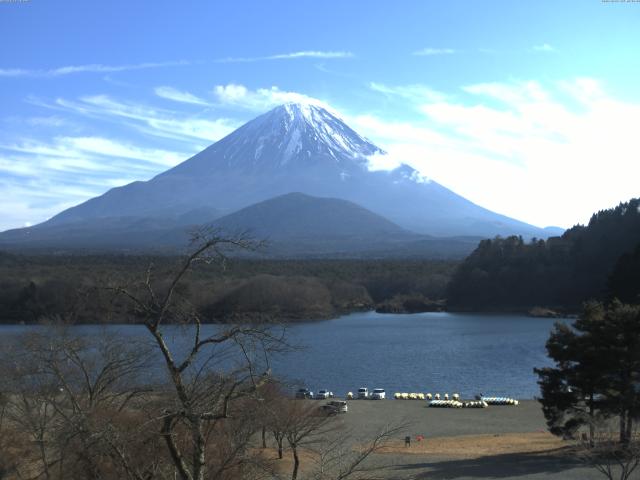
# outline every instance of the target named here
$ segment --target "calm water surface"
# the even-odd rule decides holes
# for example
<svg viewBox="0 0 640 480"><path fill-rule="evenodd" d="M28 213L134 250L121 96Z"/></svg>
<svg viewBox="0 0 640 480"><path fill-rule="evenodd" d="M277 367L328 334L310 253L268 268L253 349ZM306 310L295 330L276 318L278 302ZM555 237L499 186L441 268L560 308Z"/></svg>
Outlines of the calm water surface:
<svg viewBox="0 0 640 480"><path fill-rule="evenodd" d="M385 388L390 395L396 392L457 392L466 397L481 392L487 395L502 395L520 398L532 398L539 395L533 368L550 365L544 346L555 320L512 315L429 313L406 315L382 314L368 312L348 315L332 320L298 324L288 327L288 342L305 348L273 359L273 373L315 390L325 387L340 396L361 386L372 388ZM125 339L147 334L141 326L107 326ZM0 336L7 342L14 335L36 327L14 326L0 326ZM100 326L73 327L86 334L97 333L105 329Z"/></svg>

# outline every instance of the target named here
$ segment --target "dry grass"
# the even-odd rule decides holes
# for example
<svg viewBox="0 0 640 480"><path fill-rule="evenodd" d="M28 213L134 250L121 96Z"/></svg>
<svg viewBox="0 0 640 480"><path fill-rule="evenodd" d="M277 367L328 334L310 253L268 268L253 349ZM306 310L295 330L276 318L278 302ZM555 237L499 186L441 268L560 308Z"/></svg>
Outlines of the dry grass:
<svg viewBox="0 0 640 480"><path fill-rule="evenodd" d="M446 437L426 438L420 442L413 438L410 447L405 447L403 441L395 441L377 453L394 455L403 454L429 455L431 456L457 458L475 458L505 454L522 453L538 453L554 451L567 446L561 439L547 432L534 432L532 433L516 433L473 435Z"/></svg>
<svg viewBox="0 0 640 480"><path fill-rule="evenodd" d="M270 471L277 475L286 477L290 475L293 468L293 457L290 449L285 447L283 454L283 458L279 460L276 448L256 448L251 451L260 456L265 465L269 466ZM316 453L307 449L299 448L298 452L300 459L300 474L303 474L313 467L318 458Z"/></svg>

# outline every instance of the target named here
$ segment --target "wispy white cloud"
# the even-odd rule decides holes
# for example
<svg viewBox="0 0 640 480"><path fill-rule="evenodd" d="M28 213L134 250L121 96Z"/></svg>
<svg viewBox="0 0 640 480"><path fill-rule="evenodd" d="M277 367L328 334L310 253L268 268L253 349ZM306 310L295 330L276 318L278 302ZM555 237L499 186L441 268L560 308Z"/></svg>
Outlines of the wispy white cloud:
<svg viewBox="0 0 640 480"><path fill-rule="evenodd" d="M80 171L75 175L70 175L66 170L41 170L39 175L35 167L20 173L18 177L5 173L9 162L8 170L12 171L14 166L21 162L25 164L29 162L34 163L39 162L40 158L32 156L23 156L7 157L4 153L0 153L0 194L3 199L3 213L0 217L0 231L7 229L33 225L41 222L66 209L104 192L105 188L117 187L128 183L133 179L125 175L124 177L91 175L85 171Z"/></svg>
<svg viewBox="0 0 640 480"><path fill-rule="evenodd" d="M179 66L189 65L190 61L171 61L169 62L148 62L135 64L117 65L91 64L63 66L51 69L34 69L6 68L0 69L0 77L22 77L26 76L33 77L55 77L80 73L107 73L155 68Z"/></svg>
<svg viewBox="0 0 640 480"><path fill-rule="evenodd" d="M447 98L447 95L428 86L419 84L392 86L374 82L370 82L369 87L370 89L377 92L382 93L390 97L394 96L403 98L419 104L419 103L427 101L438 101Z"/></svg>
<svg viewBox="0 0 640 480"><path fill-rule="evenodd" d="M0 150L35 156L37 160L13 165L5 160L2 167L5 172L14 173L43 173L43 169L50 170L68 170L79 169L95 172L120 172L123 168L130 174L135 171L147 175L151 172L156 172L160 169L174 166L189 156L192 152L176 152L153 148L145 148L101 137L56 137L49 142L29 140L14 144L0 144ZM109 161L105 162L103 157L109 157ZM138 160L134 164L127 160Z"/></svg>
<svg viewBox="0 0 640 480"><path fill-rule="evenodd" d="M72 125L68 120L58 116L52 115L54 116L41 116L28 118L26 121L29 125L40 127L62 127Z"/></svg>
<svg viewBox="0 0 640 480"><path fill-rule="evenodd" d="M160 108L136 102L122 100L106 95L91 95L74 99L58 98L50 102L31 97L27 100L33 105L53 111L55 115L34 117L20 120L26 125L38 127L65 128L65 134L43 139L43 129L34 130L33 137L17 141L6 140L0 143L0 193L4 208L11 208L14 214L0 217L0 230L20 226L27 222L35 224L45 220L59 211L103 193L109 188L126 184L136 180L145 180L185 160L239 126L240 122L221 117L211 118L180 110ZM95 133L94 122L101 122L100 131L104 130L105 122L115 124L111 139ZM129 131L125 140L117 132L123 128ZM67 127L81 124L82 128ZM164 147L158 147L160 138ZM135 131L145 134L135 136Z"/></svg>
<svg viewBox="0 0 640 480"><path fill-rule="evenodd" d="M0 145L0 193L3 199L3 214L0 220L0 230L22 226L27 223L33 224L41 222L64 209L103 193L108 188L124 185L133 181L147 179L185 159L190 153L142 147L106 138L95 137L56 137L49 141L28 139L17 143Z"/></svg>
<svg viewBox="0 0 640 480"><path fill-rule="evenodd" d="M269 88L260 88L253 90L241 84L229 84L225 85L218 85L214 87L213 93L219 103L226 105L257 111L263 111L278 105L291 102L296 103L310 103L325 107L323 108L332 109L327 103L319 99L297 92L280 90L276 85Z"/></svg>
<svg viewBox="0 0 640 480"><path fill-rule="evenodd" d="M0 68L0 77L15 77L26 76L30 75L33 71L23 69L15 68Z"/></svg>
<svg viewBox="0 0 640 480"><path fill-rule="evenodd" d="M514 84L496 82L475 84L461 87L463 91L476 95L492 98L508 104L522 103L527 101L546 102L549 100L549 94L538 81L527 81Z"/></svg>
<svg viewBox="0 0 640 480"><path fill-rule="evenodd" d="M28 180L22 179L20 183L8 182L0 177L0 193L3 198L3 214L0 218L0 231L12 228L26 227L44 221L63 210L72 206L84 200L93 194L93 190L46 179ZM0 157L0 166L3 161Z"/></svg>
<svg viewBox="0 0 640 480"><path fill-rule="evenodd" d="M154 169L158 167L171 167L176 165L187 158L193 152L180 152L170 151L154 148L146 148L120 142L105 138L92 136L94 137L62 137L57 139L58 143L72 151L77 151L83 154L87 153L120 159L130 159L143 161L151 165Z"/></svg>
<svg viewBox="0 0 640 480"><path fill-rule="evenodd" d="M304 58L336 59L351 58L355 56L352 52L344 51L324 51L308 50L306 51L299 51L265 56L251 57L230 57L216 60L217 62L224 63L233 63L252 62L270 60L284 60Z"/></svg>
<svg viewBox="0 0 640 480"><path fill-rule="evenodd" d="M160 97L177 102L191 104L205 106L210 105L210 103L203 99L195 95L185 91L181 91L169 86L161 86L154 89L155 94Z"/></svg>
<svg viewBox="0 0 640 480"><path fill-rule="evenodd" d="M364 115L352 118L354 127L380 143L394 161L409 163L428 176L481 205L496 211L540 225L556 224L567 227L578 221L587 221L592 212L638 195L637 179L640 174L636 152L640 150L640 139L632 130L640 119L640 105L621 101L608 94L600 82L591 78L580 78L574 80L545 84L536 81L498 82L469 85L462 88L463 95L450 96L442 100L428 100L418 103L409 96L403 98L424 115L411 123L392 122L376 116Z"/></svg>
<svg viewBox="0 0 640 480"><path fill-rule="evenodd" d="M556 48L551 45L547 43L542 43L544 44L534 45L532 48L533 51L540 52L557 52Z"/></svg>
<svg viewBox="0 0 640 480"><path fill-rule="evenodd" d="M223 137L239 126L238 122L225 118L210 119L195 117L190 114L173 110L158 108L138 103L117 100L107 95L93 95L80 97L77 101L59 98L52 103L45 102L33 98L29 99L30 103L51 109L69 112L79 115L119 123L125 120L128 126L149 135L169 139L177 140L193 145L195 140L204 141L211 143Z"/></svg>
<svg viewBox="0 0 640 480"><path fill-rule="evenodd" d="M57 77L82 73L112 73L117 72L193 65L194 61L184 60L178 61L154 62L144 62L135 64L109 65L97 63L92 64L70 65L47 69L7 68L0 68L0 77ZM274 60L285 60L305 58L324 59L341 59L354 57L354 53L347 51L330 51L307 50L256 57L231 57L212 60L217 63L235 63Z"/></svg>
<svg viewBox="0 0 640 480"><path fill-rule="evenodd" d="M307 58L320 58L324 59L339 58L350 58L355 56L352 52L344 51L298 51L294 52L282 54L278 54L265 57L265 59L284 59Z"/></svg>
<svg viewBox="0 0 640 480"><path fill-rule="evenodd" d="M412 55L419 56L430 56L445 55L449 55L457 53L458 51L454 49L450 48L439 48L428 47L412 52Z"/></svg>

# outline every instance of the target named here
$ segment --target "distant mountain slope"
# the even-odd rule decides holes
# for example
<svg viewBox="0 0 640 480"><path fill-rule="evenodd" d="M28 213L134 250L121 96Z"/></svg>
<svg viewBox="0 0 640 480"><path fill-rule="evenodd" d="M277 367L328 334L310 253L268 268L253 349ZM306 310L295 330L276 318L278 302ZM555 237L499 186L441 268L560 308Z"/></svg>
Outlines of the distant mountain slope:
<svg viewBox="0 0 640 480"><path fill-rule="evenodd" d="M141 181L109 190L105 194L62 212L41 226L48 227L106 218L156 218L170 223L168 216L178 216L201 210L215 209L222 214L228 214L253 204L295 191L315 196L350 200L384 217L404 228L419 233L440 236L487 236L515 234L547 238L547 231L487 210L467 200L433 181L428 181L406 164L391 171L370 171L371 155L385 155L382 150L361 136L330 112L316 105L300 104L286 104L263 114L181 164L145 182ZM211 221L209 213L190 218L195 224ZM44 229L30 229L33 235L40 235Z"/></svg>
<svg viewBox="0 0 640 480"><path fill-rule="evenodd" d="M479 237L459 238L437 238L416 234L401 228L383 217L349 201L327 198L318 198L299 193L291 193L258 203L207 223L207 226L225 235L231 236L242 232L256 239L266 241L266 247L253 255L271 257L323 257L362 258L381 257L460 258L468 254L477 244ZM163 223L160 219L132 217L108 218L86 220L6 232L0 239L0 248L26 250L55 249L59 251L114 251L170 253L184 249L189 243L190 231L200 227L194 224Z"/></svg>
<svg viewBox="0 0 640 480"><path fill-rule="evenodd" d="M346 238L379 239L382 235L388 238L417 239L421 237L403 229L385 218L349 201L339 199L314 197L300 193L289 193L245 208L214 221L212 225L226 231L249 229L256 236L260 238L285 239L290 240L299 239Z"/></svg>
<svg viewBox="0 0 640 480"><path fill-rule="evenodd" d="M632 298L640 294L640 290L629 292L630 284L618 285L621 277L627 282L636 277L620 270L612 283L608 280L618 263L618 270L623 269L619 259L626 254L625 258L631 261L633 252L640 244L640 199L633 199L614 208L595 213L587 226L576 226L568 230L561 236L529 243L515 237L482 241L478 247L460 266L453 278L447 293L450 306L475 309L525 309L538 306L578 309L581 303L590 299L606 299L616 295Z"/></svg>
<svg viewBox="0 0 640 480"><path fill-rule="evenodd" d="M407 231L383 217L349 201L339 199L314 197L299 193L291 193L252 205L214 221L211 226L225 232L247 231L256 238L267 239L268 245L265 252L273 256L307 256L322 257L327 256L350 257L405 257L460 258L471 252L481 238L436 238Z"/></svg>
<svg viewBox="0 0 640 480"><path fill-rule="evenodd" d="M108 250L126 251L131 250L143 250L147 247L156 249L160 244L159 239L168 232L176 230L183 232L193 228L204 217L212 221L221 215L215 209L203 207L177 215L167 214L164 218L158 217L117 216L111 217L100 217L61 223L44 223L28 228L8 230L0 234L0 249L18 250L22 249L33 250L59 249L69 251L80 249L93 251Z"/></svg>

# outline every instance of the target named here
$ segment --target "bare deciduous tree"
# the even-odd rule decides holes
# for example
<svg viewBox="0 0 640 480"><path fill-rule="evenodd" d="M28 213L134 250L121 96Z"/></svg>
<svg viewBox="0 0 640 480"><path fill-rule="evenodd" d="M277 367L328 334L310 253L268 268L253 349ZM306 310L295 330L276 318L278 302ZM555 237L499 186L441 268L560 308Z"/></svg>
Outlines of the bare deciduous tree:
<svg viewBox="0 0 640 480"><path fill-rule="evenodd" d="M280 414L283 422L282 429L285 438L291 450L293 458L293 466L291 480L297 480L300 467L300 448L305 446L309 447L314 443L320 442L324 433L323 427L327 426L330 417L325 412L321 411L315 403L310 404L306 402L290 399L285 399L282 403L282 410Z"/></svg>
<svg viewBox="0 0 640 480"><path fill-rule="evenodd" d="M18 437L24 436L35 446L18 470L18 477L35 478L64 478L74 474L94 478L103 478L105 472L111 471L120 478L139 480L150 478L155 469L152 462L141 462L145 457L136 457L136 449L130 446L138 441L142 422L139 417L132 421L132 406L138 402L145 405L147 390L140 387L139 375L146 370L148 356L144 348L134 342L127 343L106 334L95 336L73 336L65 329L49 329L41 333L27 335L8 360L8 356L3 359L8 396L7 417Z"/></svg>
<svg viewBox="0 0 640 480"><path fill-rule="evenodd" d="M219 423L226 421L235 415L234 406L238 400L254 396L259 388L269 377L269 371L256 372L256 365L272 351L280 348L283 344L282 336L275 336L265 327L237 325L222 329L216 327L212 333L205 334L201 317L179 294L181 282L197 263L218 261L224 265L226 248L253 249L257 245L245 236L225 237L213 232L203 231L194 236L195 249L182 263L164 290L160 291L154 283L153 270L149 268L146 278L138 290L116 286L115 291L127 297L134 305L135 313L142 321L162 356L168 374L173 400L163 411L161 433L177 473L182 480L202 480L213 477L207 474L207 461L209 434L217 431ZM188 325L189 343L181 356L178 348L173 348L165 337L165 324L170 322ZM211 471L220 471L217 467Z"/></svg>

